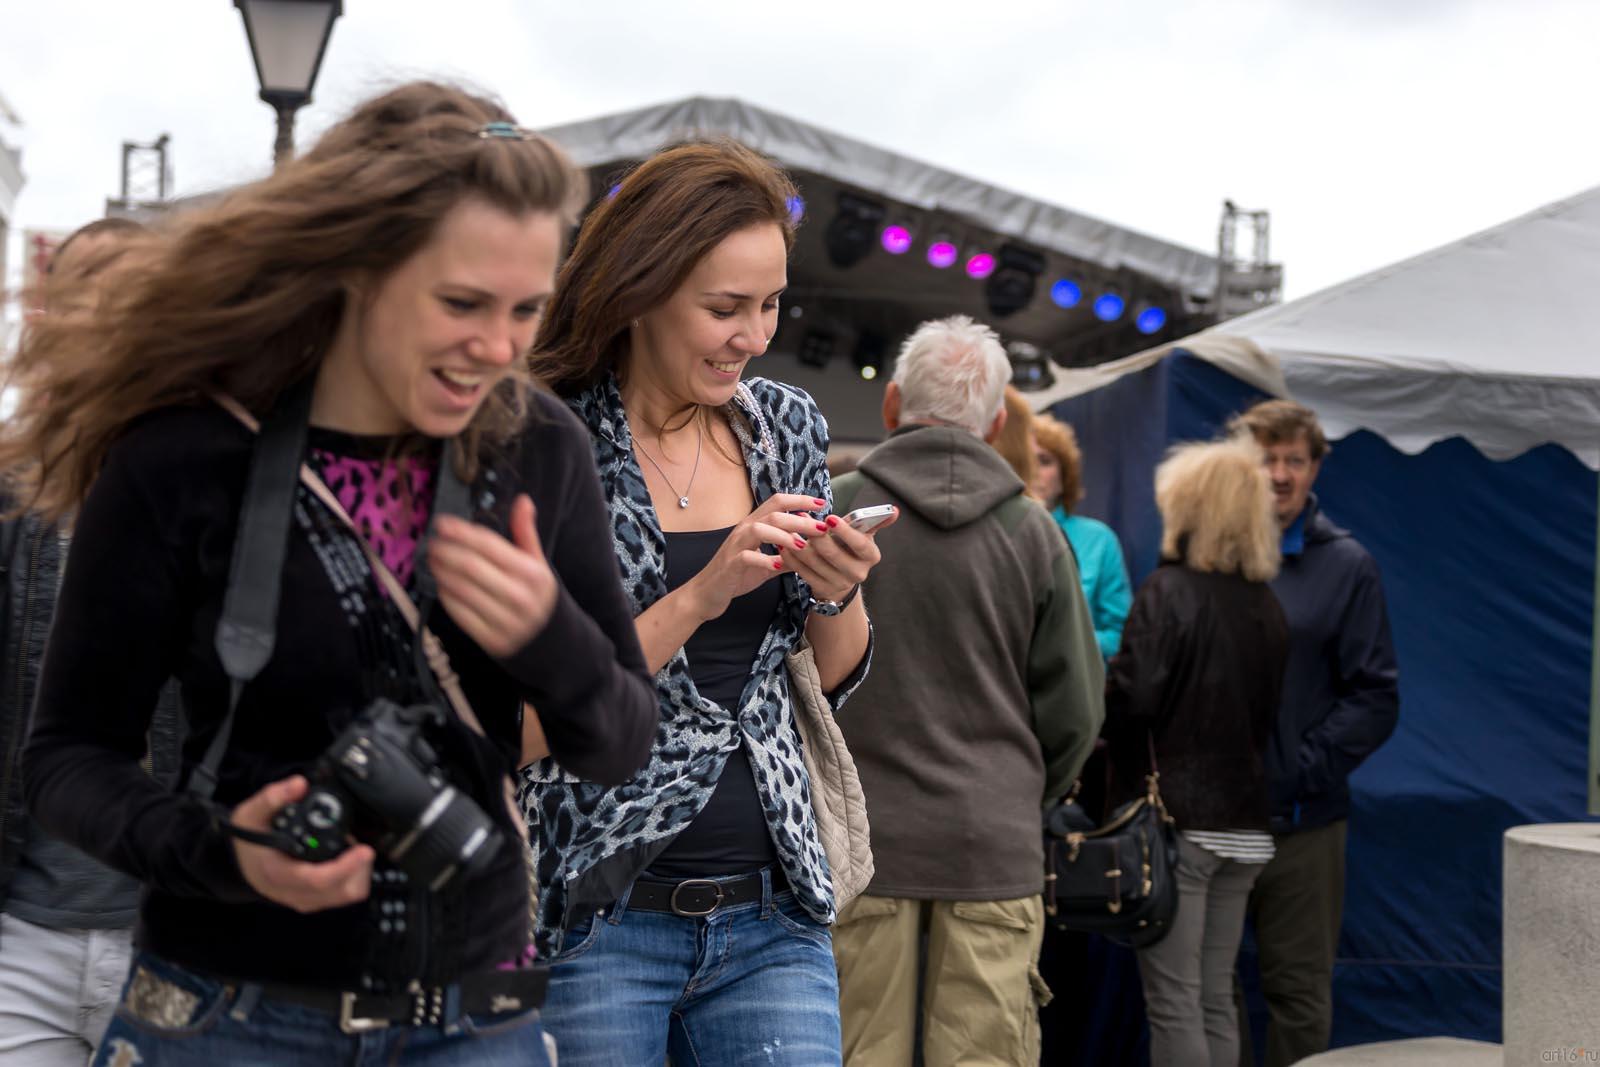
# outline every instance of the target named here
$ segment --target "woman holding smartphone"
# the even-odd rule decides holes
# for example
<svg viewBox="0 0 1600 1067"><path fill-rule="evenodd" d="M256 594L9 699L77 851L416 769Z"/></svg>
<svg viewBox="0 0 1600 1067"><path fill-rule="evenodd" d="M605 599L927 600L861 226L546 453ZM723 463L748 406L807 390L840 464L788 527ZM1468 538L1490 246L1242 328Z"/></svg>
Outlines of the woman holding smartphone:
<svg viewBox="0 0 1600 1067"><path fill-rule="evenodd" d="M785 654L809 641L830 701L836 709L867 671L871 632L858 587L879 557L873 539L830 515L826 425L812 398L794 387L743 375L775 333L793 232L789 204L796 191L780 170L747 148L724 142L669 148L641 165L585 221L536 344L535 370L573 405L589 428L611 513L615 547L649 668L655 672L663 719L648 768L620 788L586 781L556 760L532 767L524 800L539 848L545 937L557 945L545 1022L561 1043L563 1067L628 1063L827 1063L840 1059L837 986L829 933L834 900L794 724Z"/></svg>
<svg viewBox="0 0 1600 1067"><path fill-rule="evenodd" d="M91 316L58 317L31 327L16 361L24 396L0 446L23 500L52 517L73 512L75 533L44 665L24 774L30 807L47 830L145 884L133 970L96 1062L123 1065L419 1063L537 1066L546 1062L537 1011L543 983L529 946L529 878L507 792L523 741L522 706L537 705L548 744L564 765L598 781L623 781L644 761L659 715L605 536L608 521L583 429L561 403L531 388L524 360L553 283L563 235L584 195L580 176L562 154L491 101L447 86L415 82L370 100L271 177L183 218L128 256ZM371 713L430 704L437 710L397 759L371 762L375 782L411 759L437 776L436 793L472 803L489 824L474 841L500 840L445 881L410 876L369 820L336 858L310 863L273 846L274 817L307 796L308 777L339 736ZM275 652L240 689L217 652L257 439L218 399L277 424L293 397L305 463L331 492L287 480ZM441 607L429 619L480 729L439 701L399 602L416 592L416 547L432 527L425 558ZM159 689L169 676L180 681L189 727L181 778L215 787L168 793L139 766ZM435 516L435 499L454 478L467 486L465 514Z"/></svg>

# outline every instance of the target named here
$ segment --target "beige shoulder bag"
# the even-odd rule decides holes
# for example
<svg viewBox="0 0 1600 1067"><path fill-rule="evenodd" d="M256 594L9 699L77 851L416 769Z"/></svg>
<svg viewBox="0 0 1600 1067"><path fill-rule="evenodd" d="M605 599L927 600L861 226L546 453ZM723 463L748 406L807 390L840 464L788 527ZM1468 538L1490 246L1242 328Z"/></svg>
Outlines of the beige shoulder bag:
<svg viewBox="0 0 1600 1067"><path fill-rule="evenodd" d="M795 725L801 740L804 762L810 781L818 833L829 862L837 910L841 910L867 887L875 873L865 799L858 772L824 694L812 647L804 639L787 657Z"/></svg>

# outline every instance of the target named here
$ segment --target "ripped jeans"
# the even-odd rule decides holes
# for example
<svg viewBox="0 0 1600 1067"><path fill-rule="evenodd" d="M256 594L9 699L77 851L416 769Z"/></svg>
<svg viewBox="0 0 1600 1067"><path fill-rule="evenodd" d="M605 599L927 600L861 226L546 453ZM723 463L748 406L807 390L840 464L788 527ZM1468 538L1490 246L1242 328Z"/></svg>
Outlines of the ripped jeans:
<svg viewBox="0 0 1600 1067"><path fill-rule="evenodd" d="M567 934L560 952L549 959L553 970L543 1018L560 1049L560 1067L615 1067L619 1065L663 1065L670 1056L673 1067L756 1065L783 1067L816 1067L840 1062L838 986L829 930L808 916L787 890L774 894L768 881L761 900L724 908L703 919L628 909L628 897L601 914L579 920Z"/></svg>

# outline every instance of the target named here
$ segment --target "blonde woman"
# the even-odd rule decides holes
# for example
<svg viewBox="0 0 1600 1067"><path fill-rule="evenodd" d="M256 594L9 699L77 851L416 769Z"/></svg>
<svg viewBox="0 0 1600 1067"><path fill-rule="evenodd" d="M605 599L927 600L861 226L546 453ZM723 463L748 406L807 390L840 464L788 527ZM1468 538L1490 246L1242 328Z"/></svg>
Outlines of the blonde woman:
<svg viewBox="0 0 1600 1067"><path fill-rule="evenodd" d="M1178 914L1166 939L1138 953L1152 1037L1151 1067L1237 1064L1239 1050L1232 977L1250 889L1273 853L1264 758L1279 699L1287 652L1287 626L1282 609L1266 584L1279 570L1279 537L1260 449L1247 439L1177 447L1156 471L1156 499L1163 523L1162 564L1139 589L1108 673L1106 730L1113 764L1112 806L1141 794L1154 750L1163 797L1180 830Z"/></svg>
<svg viewBox="0 0 1600 1067"><path fill-rule="evenodd" d="M1081 453L1072 427L1045 413L1032 416L1032 449L1037 470L1029 492L1050 511L1073 548L1102 656L1107 659L1116 654L1132 597L1131 586L1121 545L1115 532L1103 522L1073 513L1082 498Z"/></svg>

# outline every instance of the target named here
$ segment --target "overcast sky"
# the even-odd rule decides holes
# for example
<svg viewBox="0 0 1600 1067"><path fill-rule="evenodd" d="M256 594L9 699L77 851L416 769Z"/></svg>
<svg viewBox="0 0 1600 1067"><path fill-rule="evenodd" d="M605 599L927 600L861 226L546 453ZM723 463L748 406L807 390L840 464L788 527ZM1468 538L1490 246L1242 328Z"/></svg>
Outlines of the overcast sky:
<svg viewBox="0 0 1600 1067"><path fill-rule="evenodd" d="M330 45L313 105L299 114L301 145L365 95L399 80L423 74L469 80L502 96L526 125L549 125L697 94L731 96L1092 215L1210 252L1223 198L1272 211L1272 256L1286 265L1286 293L1292 298L1600 184L1600 4L1587 0L1137 0L1085 2L821 0L798 6L727 0L450 0L348 0ZM179 195L265 174L273 135L272 112L260 101L240 17L228 0L53 0L6 4L0 19L0 91L25 122L0 134L23 147L27 179L13 227L71 227L98 215L117 188L121 142L168 134Z"/></svg>

